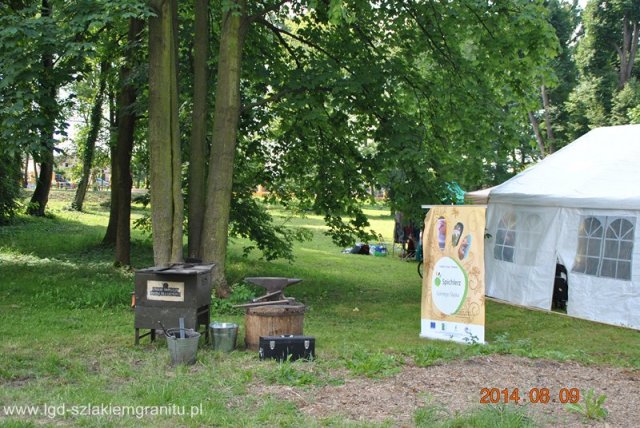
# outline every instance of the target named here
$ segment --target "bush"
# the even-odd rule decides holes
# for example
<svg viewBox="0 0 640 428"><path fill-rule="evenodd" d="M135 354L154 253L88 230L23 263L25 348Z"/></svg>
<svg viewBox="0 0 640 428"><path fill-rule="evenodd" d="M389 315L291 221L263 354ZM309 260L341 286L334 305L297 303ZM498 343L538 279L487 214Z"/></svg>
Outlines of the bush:
<svg viewBox="0 0 640 428"><path fill-rule="evenodd" d="M6 154L0 153L0 226L9 223L15 215L19 207L19 201L21 186L20 180L21 178L21 164L20 159Z"/></svg>

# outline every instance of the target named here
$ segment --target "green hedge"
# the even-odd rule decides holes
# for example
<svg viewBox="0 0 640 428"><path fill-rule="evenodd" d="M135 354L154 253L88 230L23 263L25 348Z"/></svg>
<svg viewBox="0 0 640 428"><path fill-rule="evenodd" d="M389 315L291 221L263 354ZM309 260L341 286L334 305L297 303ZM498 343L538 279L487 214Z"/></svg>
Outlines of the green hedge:
<svg viewBox="0 0 640 428"><path fill-rule="evenodd" d="M7 224L14 217L19 206L19 201L21 186L21 164L20 159L0 152L0 225Z"/></svg>

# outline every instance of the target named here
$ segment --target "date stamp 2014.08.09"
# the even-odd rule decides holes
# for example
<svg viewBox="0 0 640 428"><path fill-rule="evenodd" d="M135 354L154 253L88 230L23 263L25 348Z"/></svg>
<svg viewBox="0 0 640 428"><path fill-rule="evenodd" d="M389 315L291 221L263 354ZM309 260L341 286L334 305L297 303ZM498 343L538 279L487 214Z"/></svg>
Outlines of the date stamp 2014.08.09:
<svg viewBox="0 0 640 428"><path fill-rule="evenodd" d="M521 390L518 388L482 388L480 391L480 404L486 404L509 403L522 404L527 403L542 404L559 403L563 404L570 403L578 403L580 400L580 392L578 388L560 388L557 392L545 387L539 388L534 387L527 390Z"/></svg>

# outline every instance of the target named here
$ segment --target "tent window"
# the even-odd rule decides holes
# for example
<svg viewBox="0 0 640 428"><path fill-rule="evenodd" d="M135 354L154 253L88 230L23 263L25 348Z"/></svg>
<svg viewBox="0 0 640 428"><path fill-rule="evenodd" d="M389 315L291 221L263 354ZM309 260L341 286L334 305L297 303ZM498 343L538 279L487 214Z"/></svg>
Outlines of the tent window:
<svg viewBox="0 0 640 428"><path fill-rule="evenodd" d="M634 222L630 219L610 217L585 217L581 222L578 239L578 247L573 271L589 275L626 280L631 280L631 269L634 235Z"/></svg>
<svg viewBox="0 0 640 428"><path fill-rule="evenodd" d="M516 239L516 216L512 214L506 214L500 219L496 233L496 242L494 248L494 259L510 262L514 262Z"/></svg>
<svg viewBox="0 0 640 428"><path fill-rule="evenodd" d="M518 233L519 239L519 251L519 259L518 263L525 265L535 265L536 257L542 234L543 223L539 215L533 214L529 214L525 219Z"/></svg>
<svg viewBox="0 0 640 428"><path fill-rule="evenodd" d="M578 247L575 261L573 271L580 273L597 276L601 257L601 250L603 239L603 227L601 221L594 217L587 217L582 220L579 231L578 240Z"/></svg>
<svg viewBox="0 0 640 428"><path fill-rule="evenodd" d="M632 222L626 219L616 218L609 223L606 230L605 238L603 259L600 276L627 280L631 280L631 265L633 246L634 230L634 226Z"/></svg>

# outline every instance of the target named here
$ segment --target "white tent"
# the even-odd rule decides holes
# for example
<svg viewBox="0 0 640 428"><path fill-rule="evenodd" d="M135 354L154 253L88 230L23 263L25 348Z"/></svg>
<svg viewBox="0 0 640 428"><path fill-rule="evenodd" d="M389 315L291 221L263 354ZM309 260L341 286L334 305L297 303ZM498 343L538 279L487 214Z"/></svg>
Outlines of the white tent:
<svg viewBox="0 0 640 428"><path fill-rule="evenodd" d="M568 292L567 313L573 316L640 329L640 190L640 124L595 129L533 166L493 189L490 194L487 213L487 235L485 258L487 295L521 305L546 309L551 308L556 262L565 266L568 272Z"/></svg>
<svg viewBox="0 0 640 428"><path fill-rule="evenodd" d="M465 193L464 197L466 202L475 205L487 205L490 192L495 188L494 187L487 188Z"/></svg>

